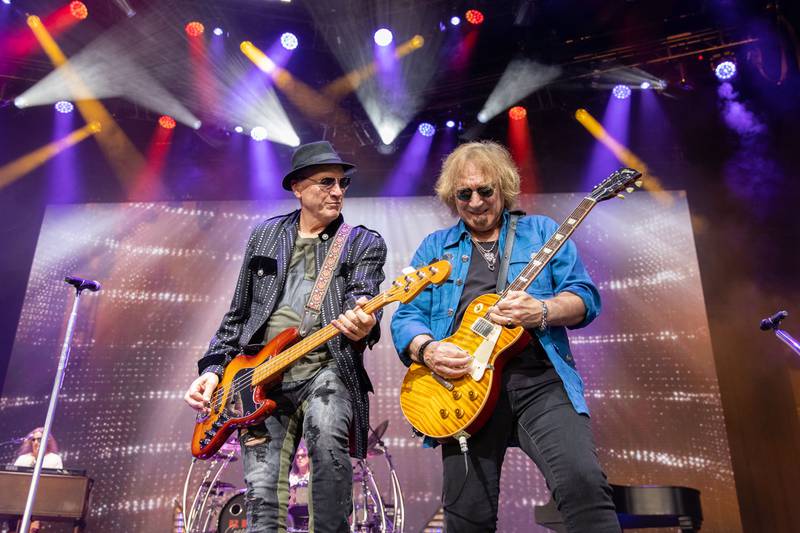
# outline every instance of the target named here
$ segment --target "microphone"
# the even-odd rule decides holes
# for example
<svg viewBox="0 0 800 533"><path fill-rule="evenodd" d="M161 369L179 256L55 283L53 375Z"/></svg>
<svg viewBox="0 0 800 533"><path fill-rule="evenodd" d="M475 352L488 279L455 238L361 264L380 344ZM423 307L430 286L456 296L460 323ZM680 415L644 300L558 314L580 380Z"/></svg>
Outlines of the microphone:
<svg viewBox="0 0 800 533"><path fill-rule="evenodd" d="M766 331L772 329L776 329L779 325L780 321L788 317L788 312L784 310L778 312L767 318L761 320L760 325L760 329Z"/></svg>
<svg viewBox="0 0 800 533"><path fill-rule="evenodd" d="M101 288L101 284L97 281L82 278L73 276L67 276L64 281L71 285L73 285L79 292L86 289L93 292L99 291Z"/></svg>

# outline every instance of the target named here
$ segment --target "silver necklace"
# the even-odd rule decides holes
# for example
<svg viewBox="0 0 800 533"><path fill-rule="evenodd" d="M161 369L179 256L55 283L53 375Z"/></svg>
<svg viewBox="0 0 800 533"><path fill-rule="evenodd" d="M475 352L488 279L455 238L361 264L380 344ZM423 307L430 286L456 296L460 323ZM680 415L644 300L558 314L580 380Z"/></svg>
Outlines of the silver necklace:
<svg viewBox="0 0 800 533"><path fill-rule="evenodd" d="M488 267L490 271L494 271L497 257L496 258L495 249L498 245L498 241L494 241L488 249L484 248L478 241L471 237L472 241L478 248L482 256L486 262Z"/></svg>

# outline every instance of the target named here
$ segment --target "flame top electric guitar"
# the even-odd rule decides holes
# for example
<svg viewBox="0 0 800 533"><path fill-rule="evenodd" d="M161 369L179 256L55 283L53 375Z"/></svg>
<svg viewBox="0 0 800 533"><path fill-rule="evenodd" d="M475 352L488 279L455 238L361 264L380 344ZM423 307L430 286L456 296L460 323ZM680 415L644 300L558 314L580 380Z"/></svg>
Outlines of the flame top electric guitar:
<svg viewBox="0 0 800 533"><path fill-rule="evenodd" d="M453 438L469 437L481 428L491 414L498 398L500 379L505 362L525 348L532 339L522 327L506 327L492 322L488 317L490 308L503 298L509 291L523 291L530 285L597 203L618 196L624 191L630 192L641 186L640 173L634 169L624 168L613 173L587 195L502 294L483 294L470 303L456 332L441 341L453 343L472 355L470 372L458 379L446 379L433 372L425 365L412 363L401 386L400 401L403 414L418 432L443 441Z"/></svg>
<svg viewBox="0 0 800 533"><path fill-rule="evenodd" d="M209 413L198 413L191 444L191 452L196 458L207 459L215 454L235 429L261 422L275 410L277 404L265 396L269 386L279 381L284 371L297 360L339 334L339 330L329 324L305 338L300 337L296 328L288 328L280 333L254 356L238 355L227 365L218 385L211 396ZM430 283L440 284L450 276L451 266L448 261L439 261L416 270L411 269L394 280L390 288L367 302L361 307L369 315L394 301L405 303L411 301Z"/></svg>

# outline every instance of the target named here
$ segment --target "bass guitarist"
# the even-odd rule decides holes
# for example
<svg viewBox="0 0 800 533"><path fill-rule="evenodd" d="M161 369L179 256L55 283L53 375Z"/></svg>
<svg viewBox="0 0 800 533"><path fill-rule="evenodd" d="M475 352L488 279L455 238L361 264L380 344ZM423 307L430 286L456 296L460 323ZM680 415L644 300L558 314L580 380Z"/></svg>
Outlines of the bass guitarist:
<svg viewBox="0 0 800 533"><path fill-rule="evenodd" d="M369 419L367 393L373 390L363 364L363 350L379 341L379 316L368 314L359 306L379 292L386 255L386 244L378 234L362 226L347 227L340 212L354 166L343 161L328 142L322 141L299 146L292 157L292 169L282 180L283 189L290 190L300 202L299 210L261 222L253 231L247 245L232 302L205 355L198 362L200 377L190 385L184 400L196 410L208 412L211 398L225 367L237 354L254 352L286 328L299 327L304 337L330 323L343 333L296 362L268 394L277 404L277 410L262 423L239 431L247 492L245 498L248 532L270 532L286 530L289 472L300 437L304 436L311 463L311 530L322 532L349 532L348 516L352 508L352 473L349 455L365 458ZM340 255L333 270L322 269L324 260L338 248ZM241 396L241 402L251 401L249 387ZM325 289L316 280L329 277L329 286ZM315 298L308 295L316 296L319 312L313 312Z"/></svg>
<svg viewBox="0 0 800 533"><path fill-rule="evenodd" d="M600 311L600 297L571 241L567 241L526 291L512 291L488 314L493 323L508 327L523 326L534 339L504 366L498 402L488 422L468 439L468 468L458 442L450 441L442 445L444 510L447 530L461 533L494 531L496 527L501 469L507 446L515 443L533 460L543 474L564 519L568 532L620 532L609 485L596 457L582 383L569 348L566 329L587 326ZM507 149L494 142L470 142L459 147L446 158L436 185L437 197L461 219L455 226L428 234L415 253L411 266L426 265L435 258L447 259L454 265L449 281L438 287L428 287L414 300L399 307L392 319L393 342L404 364L422 363L444 380L459 378L470 371L471 356L451 342L438 342L457 328L470 302L481 294L501 292L522 270L559 226L545 216L521 216L510 212L520 191L520 176ZM508 263L503 262L511 224L517 224Z"/></svg>

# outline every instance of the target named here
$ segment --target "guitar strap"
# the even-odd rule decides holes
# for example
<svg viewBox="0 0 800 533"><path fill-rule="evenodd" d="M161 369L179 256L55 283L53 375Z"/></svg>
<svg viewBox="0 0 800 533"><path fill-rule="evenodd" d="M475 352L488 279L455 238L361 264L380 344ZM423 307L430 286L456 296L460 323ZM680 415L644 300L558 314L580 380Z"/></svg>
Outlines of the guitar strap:
<svg viewBox="0 0 800 533"><path fill-rule="evenodd" d="M301 337L305 337L311 330L319 318L322 304L337 266L346 241L352 229L348 224L342 223L339 227L323 263L315 284L310 294L299 329L299 333Z"/></svg>
<svg viewBox="0 0 800 533"><path fill-rule="evenodd" d="M507 276L510 259L516 234L516 230L518 219L526 214L521 211L510 211L509 227L507 231L503 255L500 266L496 287L496 293L500 294L505 290L507 282Z"/></svg>

